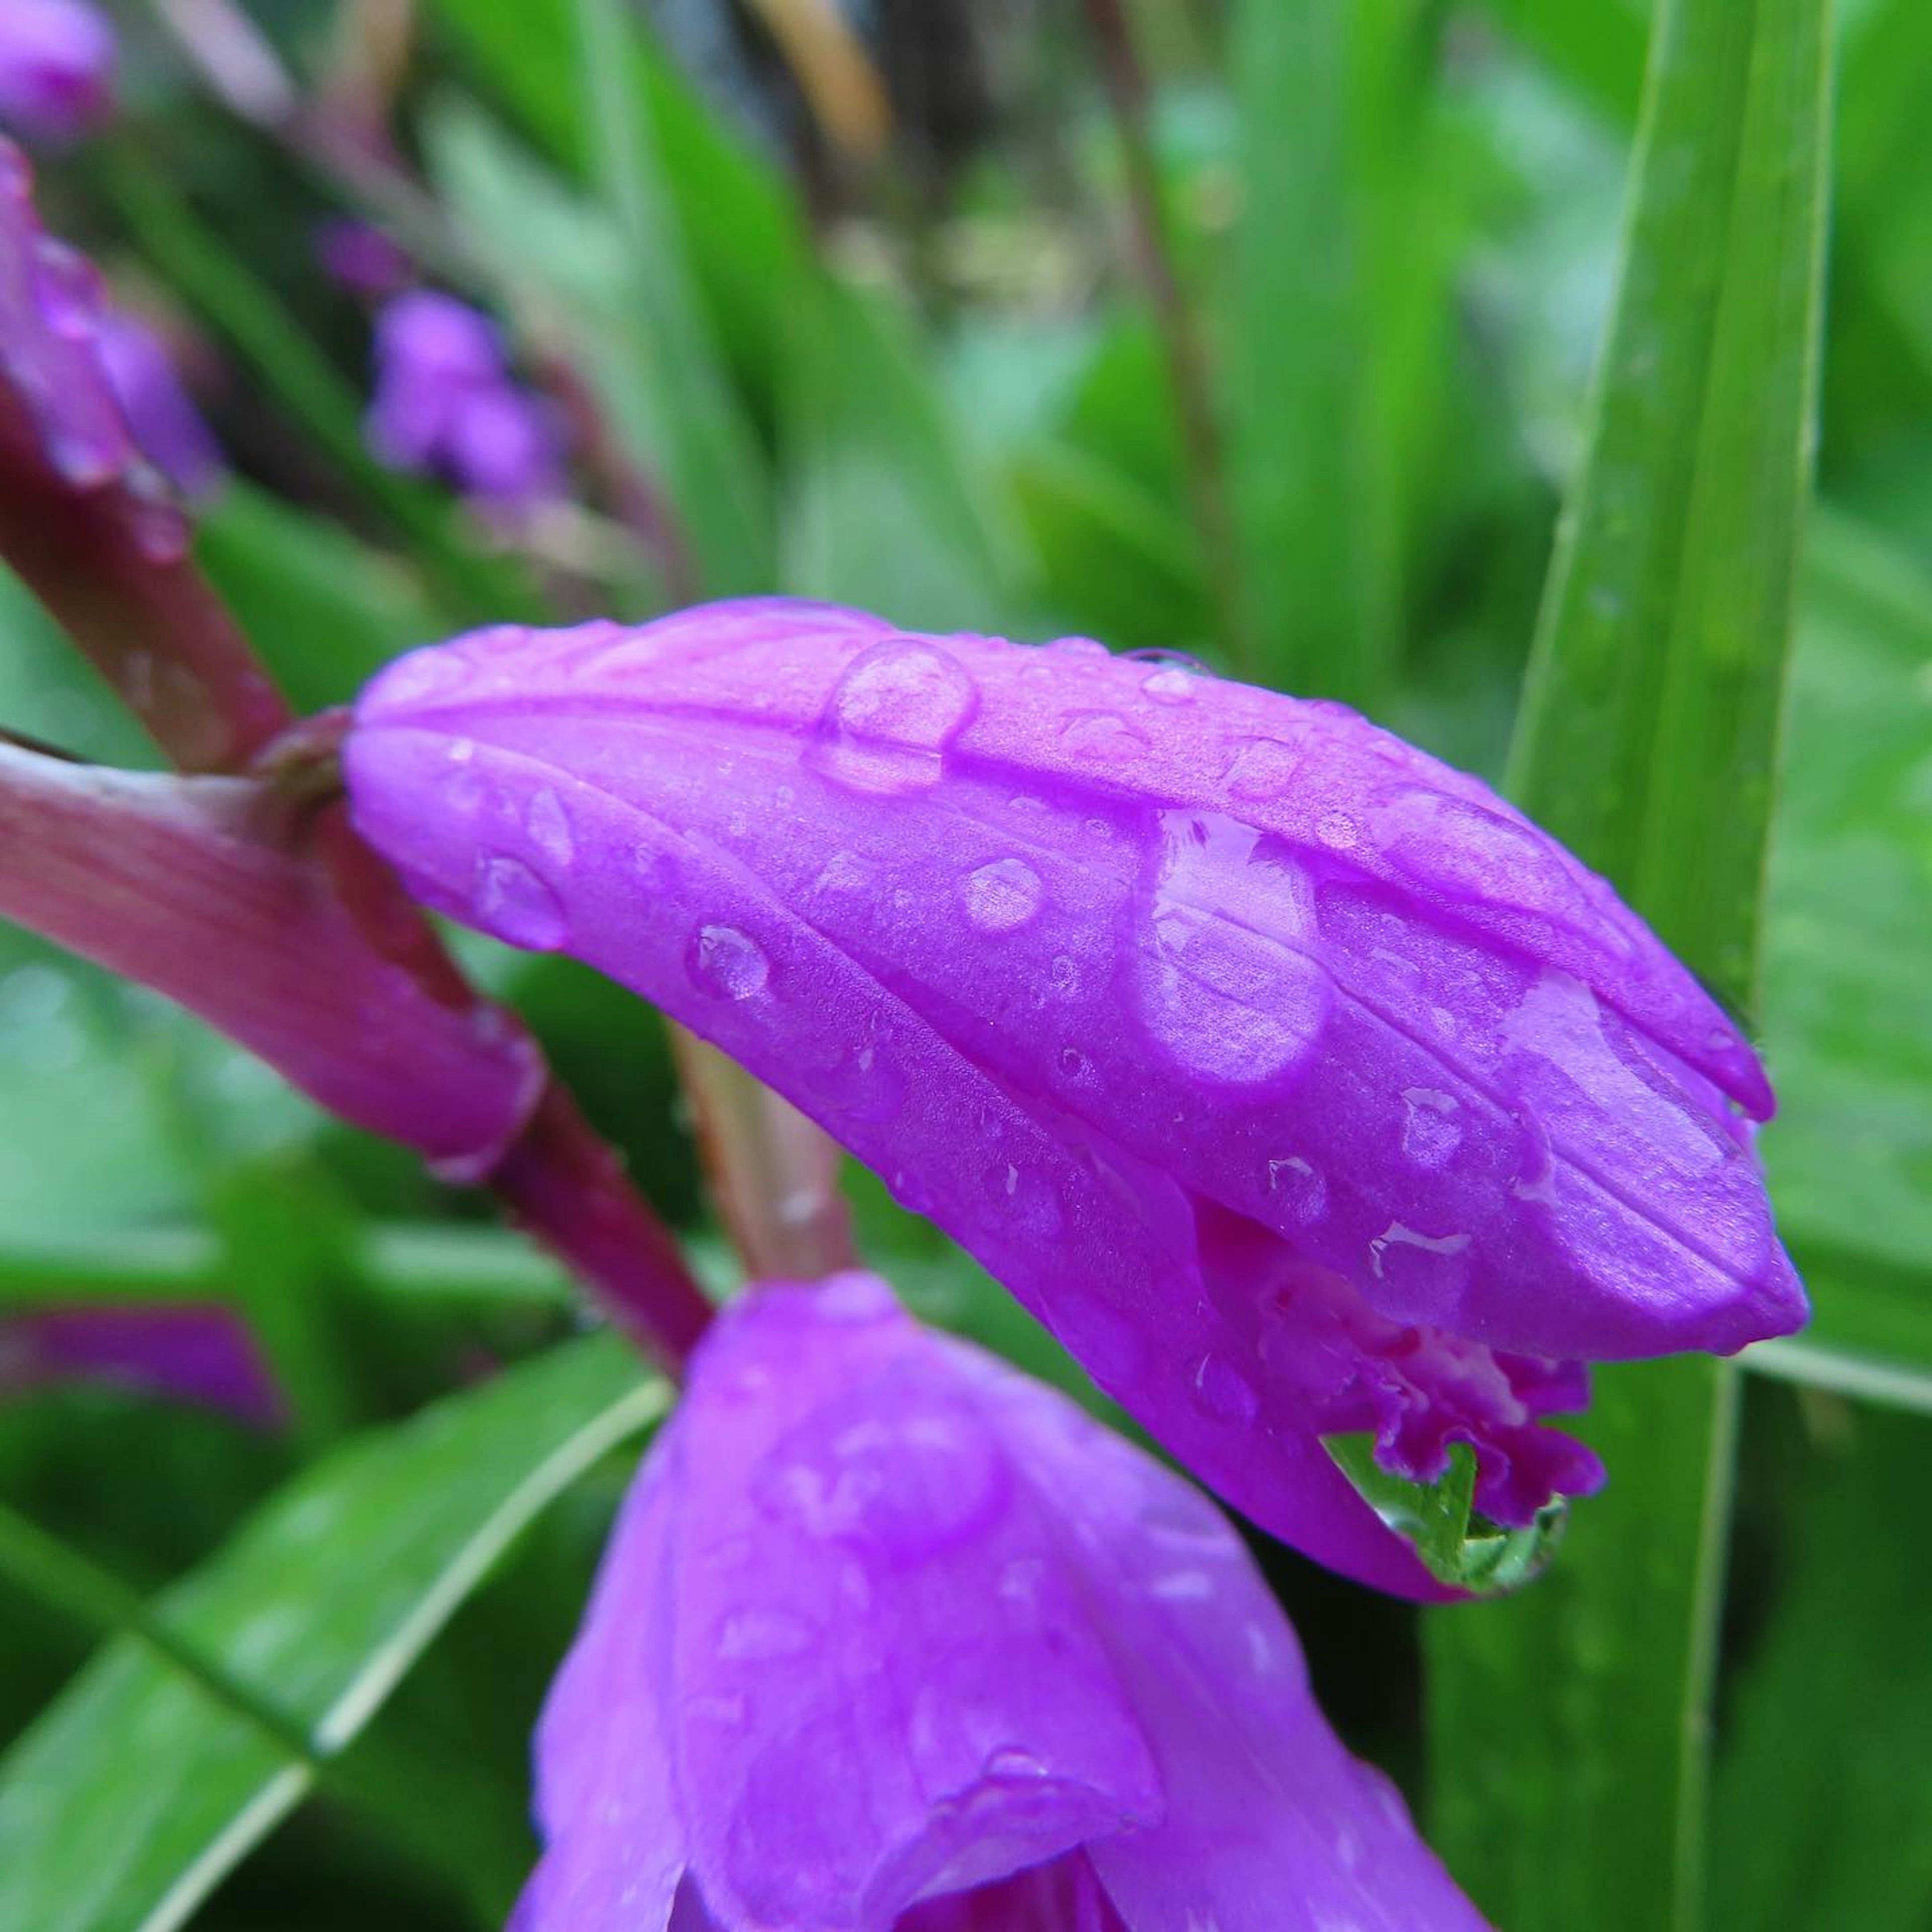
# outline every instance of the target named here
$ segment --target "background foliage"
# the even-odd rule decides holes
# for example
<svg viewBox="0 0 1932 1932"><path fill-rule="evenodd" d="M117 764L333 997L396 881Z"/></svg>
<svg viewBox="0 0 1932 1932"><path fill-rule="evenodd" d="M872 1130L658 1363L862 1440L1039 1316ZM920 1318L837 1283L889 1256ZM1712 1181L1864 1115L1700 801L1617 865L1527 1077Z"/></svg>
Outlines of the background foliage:
<svg viewBox="0 0 1932 1932"><path fill-rule="evenodd" d="M730 8L610 0L428 0L394 122L411 197L355 179L224 110L152 8L127 0L129 116L100 142L43 168L45 211L181 334L238 473L204 518L202 557L301 705L339 702L394 651L491 616L661 608L678 571L597 513L507 551L429 486L382 471L362 449L367 320L314 265L313 224L358 202L510 326L525 362L574 366L626 460L656 479L704 593L782 589L871 604L910 626L1094 634L1358 703L1450 759L1501 779L1628 890L1761 1036L1783 1106L1763 1151L1817 1319L1742 1365L1606 1377L1616 1490L1584 1510L1553 1577L1516 1602L1428 1618L1268 1552L1332 1715L1417 1796L1458 1876L1504 1926L1840 1926L1918 1932L1932 1919L1932 1666L1921 1479L1932 1439L1932 181L1916 160L1932 91L1932 14L1916 1L1682 0L1654 23L1637 0L1240 0L1132 9L1148 89L1109 99L1106 50L1072 4L875 8L893 138L868 154L862 98L806 94L772 38L742 72L693 66L692 22ZM22 1393L0 1410L0 1928L165 1926L494 1924L528 1862L524 1741L656 1392L576 1320L550 1268L394 1152L329 1123L194 1024L9 930L0 940L0 1301L225 1299L248 1316L290 1396L292 1425L274 1436L95 1387ZM476 969L508 993L667 1214L710 1241L663 1038L654 1016L572 965L474 948ZM20 589L0 576L0 720L85 754L137 764L150 755ZM866 1245L930 1312L1059 1374L1038 1333L958 1257L854 1176ZM345 6L296 0L253 11L305 86L338 82ZM1810 273L1829 172L1828 325L1820 338ZM1802 514L1814 374L1819 510Z"/></svg>

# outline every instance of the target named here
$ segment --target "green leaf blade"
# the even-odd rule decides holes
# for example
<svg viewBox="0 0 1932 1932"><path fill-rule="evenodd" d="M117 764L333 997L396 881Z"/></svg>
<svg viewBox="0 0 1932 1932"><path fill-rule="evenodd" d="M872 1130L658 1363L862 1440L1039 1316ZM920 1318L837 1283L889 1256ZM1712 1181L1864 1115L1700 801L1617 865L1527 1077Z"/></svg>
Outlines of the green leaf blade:
<svg viewBox="0 0 1932 1932"><path fill-rule="evenodd" d="M154 1612L183 1644L206 1656L306 1735L320 1760L341 1752L519 1531L594 1461L662 1414L668 1396L613 1337L563 1346L397 1426L362 1438L304 1472L206 1565L156 1600ZM0 1928L8 1932L154 1932L176 1924L310 1787L314 1767L206 1684L130 1636L110 1644L0 1762Z"/></svg>
<svg viewBox="0 0 1932 1932"><path fill-rule="evenodd" d="M1748 1011L1754 998L1768 820L1810 464L1825 195L1828 50L1825 0L1664 0L1656 15L1615 308L1596 378L1582 469L1570 492L1547 587L1513 759L1513 790L1526 808L1607 875L1721 996ZM1482 1906L1513 1932L1702 1924L1710 1703L1730 1516L1738 1384L1729 1365L1692 1359L1601 1369L1585 1434L1610 1469L1610 1488L1578 1510L1565 1549L1546 1580L1516 1600L1437 1618L1427 1631L1438 1843Z"/></svg>

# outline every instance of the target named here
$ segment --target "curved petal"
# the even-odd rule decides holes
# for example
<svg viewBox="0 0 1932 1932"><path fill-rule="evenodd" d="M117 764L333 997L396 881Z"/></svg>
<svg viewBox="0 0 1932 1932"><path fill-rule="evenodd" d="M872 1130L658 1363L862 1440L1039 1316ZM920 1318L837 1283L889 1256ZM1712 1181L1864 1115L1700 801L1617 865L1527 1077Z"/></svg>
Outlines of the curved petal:
<svg viewBox="0 0 1932 1932"><path fill-rule="evenodd" d="M728 1924L885 1930L916 1900L997 1880L1160 1812L1160 1797L1137 1726L1088 1607L1068 1587L1054 1522L1040 1511L1018 1468L938 1347L902 1314L882 1282L853 1275L821 1291L766 1291L727 1315L702 1348L674 1432L676 1527L668 1555L675 1579L674 1656L679 1767L698 1886L713 1916Z"/></svg>
<svg viewBox="0 0 1932 1932"><path fill-rule="evenodd" d="M1184 1894L1240 1932L1242 1887L1266 1886L1277 1927L1336 1920L1429 1931L1478 1925L1389 1794L1341 1750L1312 1700L1296 1642L1232 1528L1185 1483L1044 1388L976 1350L919 1329L874 1277L850 1274L814 1288L766 1286L727 1310L694 1356L684 1402L650 1452L538 1738L546 1858L524 1904L521 1932L601 1931L627 1885L649 1900L649 1926L714 1925L772 1932L938 1932L955 1926L1037 1924L1042 1932L1163 1932Z"/></svg>
<svg viewBox="0 0 1932 1932"><path fill-rule="evenodd" d="M980 637L907 637L834 610L733 604L628 629L490 633L404 661L365 694L348 768L370 833L484 926L530 944L524 872L555 908L543 944L567 945L724 1040L719 1003L752 1005L728 1029L808 1112L837 1114L820 1068L788 1068L815 988L776 968L781 954L827 950L907 1016L1078 1140L1101 1132L1210 1198L1274 1228L1394 1319L1449 1327L1498 1346L1557 1357L1733 1348L1800 1320L1803 1302L1774 1233L1757 1166L1725 1096L1762 1114L1771 1098L1754 1058L1691 977L1595 878L1481 786L1338 709L1114 658L1083 640L1035 650ZM926 1096L874 1094L902 1140L919 1138ZM538 802L575 833L532 850L517 824ZM1319 1206L1277 1184L1297 1160L1322 1178ZM478 761L457 792L435 780L458 742ZM981 1172L998 1165L996 1132L968 1155ZM488 868L516 867L513 896Z"/></svg>
<svg viewBox="0 0 1932 1932"><path fill-rule="evenodd" d="M689 1853L677 1803L665 1724L664 1632L669 1612L668 1429L649 1454L614 1528L581 1630L548 1698L536 1736L536 1814L547 1850L518 1904L510 1932L666 1932Z"/></svg>

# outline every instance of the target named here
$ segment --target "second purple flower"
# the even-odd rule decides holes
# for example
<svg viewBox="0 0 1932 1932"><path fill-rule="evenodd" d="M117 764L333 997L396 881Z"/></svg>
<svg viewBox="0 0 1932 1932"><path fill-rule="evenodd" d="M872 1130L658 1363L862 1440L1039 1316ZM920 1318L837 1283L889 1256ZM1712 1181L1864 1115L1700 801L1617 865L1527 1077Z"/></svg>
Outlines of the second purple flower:
<svg viewBox="0 0 1932 1932"><path fill-rule="evenodd" d="M1582 1360L1736 1348L1802 1322L1804 1299L1774 1232L1748 1124L1772 1108L1762 1071L1726 1016L1607 886L1486 788L1347 712L1111 654L1084 639L1033 649L979 636L915 637L859 612L773 601L703 608L640 628L485 632L402 661L368 692L345 754L356 820L427 900L518 945L574 952L711 1039L820 1122L1000 1278L1162 1442L1238 1507L1324 1562L1386 1588L1439 1593L1409 1547L1344 1478L1324 1438L1368 1433L1384 1470L1424 1483L1440 1478L1457 1443L1474 1449L1480 1509L1508 1526L1602 1480L1594 1456L1540 1421L1587 1400Z"/></svg>

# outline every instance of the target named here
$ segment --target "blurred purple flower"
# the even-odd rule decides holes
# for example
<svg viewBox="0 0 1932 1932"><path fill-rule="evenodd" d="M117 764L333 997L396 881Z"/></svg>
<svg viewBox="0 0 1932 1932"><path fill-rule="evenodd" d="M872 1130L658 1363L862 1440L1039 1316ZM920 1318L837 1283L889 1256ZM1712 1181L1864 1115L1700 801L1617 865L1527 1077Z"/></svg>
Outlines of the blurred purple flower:
<svg viewBox="0 0 1932 1932"><path fill-rule="evenodd" d="M86 0L5 0L0 5L0 122L28 136L55 141L70 141L98 125L113 112L116 35L105 15Z"/></svg>
<svg viewBox="0 0 1932 1932"><path fill-rule="evenodd" d="M365 693L344 756L357 824L425 900L520 946L568 949L656 1003L814 1117L988 1266L1160 1441L1227 1498L1319 1560L1386 1588L1439 1594L1412 1550L1342 1477L1321 1438L1372 1431L1384 1468L1423 1482L1442 1475L1454 1443L1474 1448L1480 1509L1511 1526L1602 1479L1592 1454L1538 1422L1587 1401L1582 1360L1737 1348L1802 1322L1803 1294L1775 1236L1747 1120L1772 1109L1762 1070L1724 1015L1611 890L1490 790L1336 706L1300 701L1073 640L1035 649L978 636L913 637L863 614L776 600L706 607L640 628L488 631L401 660Z"/></svg>
<svg viewBox="0 0 1932 1932"><path fill-rule="evenodd" d="M226 470L220 446L182 382L170 350L158 334L146 323L122 312L103 314L96 327L96 342L108 382L140 452L190 498L206 497L218 488Z"/></svg>
<svg viewBox="0 0 1932 1932"><path fill-rule="evenodd" d="M510 377L500 334L489 319L451 296L419 290L397 297L382 310L376 328L376 389L366 424L370 445L381 459L396 467L435 472L484 512L514 521L565 495L562 434L555 412Z"/></svg>
<svg viewBox="0 0 1932 1932"><path fill-rule="evenodd" d="M1211 1924L1223 1932L1432 1932L1482 1924L1420 1840L1394 1788L1342 1748L1313 1702L1296 1639L1234 1531L1197 1491L1046 1388L976 1349L919 1328L875 1276L852 1274L812 1288L767 1286L728 1309L698 1350L682 1404L650 1451L612 1538L583 1629L552 1694L538 1736L538 1813L548 1850L512 1922L516 1932L1180 1932Z"/></svg>
<svg viewBox="0 0 1932 1932"><path fill-rule="evenodd" d="M220 1411L254 1427L274 1428L286 1420L286 1406L245 1324L230 1309L216 1304L75 1306L33 1310L0 1318L0 1392L70 1382L104 1382Z"/></svg>
<svg viewBox="0 0 1932 1932"><path fill-rule="evenodd" d="M392 296L407 284L413 269L409 256L389 235L369 223L351 218L338 217L320 224L314 237L316 256L326 274L352 293L373 301Z"/></svg>

